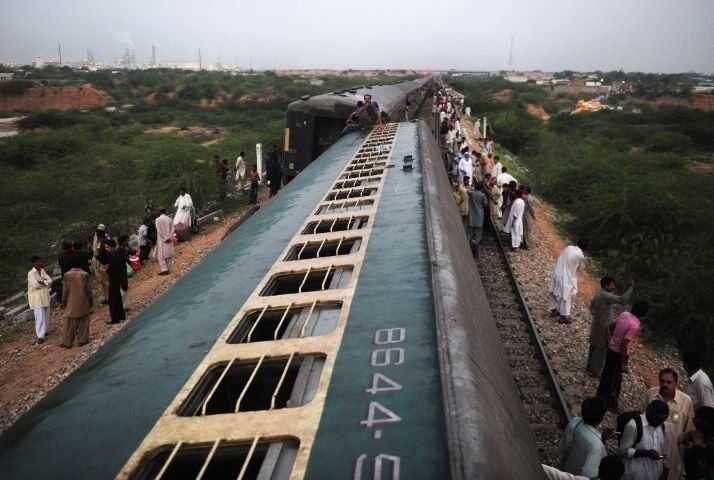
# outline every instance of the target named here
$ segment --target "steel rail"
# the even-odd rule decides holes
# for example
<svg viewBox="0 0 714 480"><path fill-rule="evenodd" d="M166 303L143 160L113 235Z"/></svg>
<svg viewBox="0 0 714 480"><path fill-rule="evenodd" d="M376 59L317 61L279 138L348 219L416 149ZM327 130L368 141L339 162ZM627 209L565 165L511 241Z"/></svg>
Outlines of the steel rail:
<svg viewBox="0 0 714 480"><path fill-rule="evenodd" d="M535 322L525 299L525 297L513 271L504 246L501 239L499 231L493 221L493 218L489 215L488 217L491 224L492 231L495 235L497 245L505 261L507 272L511 282L514 286L517 293L518 299L526 318L527 325L534 340L547 376L550 382L551 391L555 397L555 407L559 413L564 426L569 422L572 417L569 407L565 399L561 388L537 330Z"/></svg>

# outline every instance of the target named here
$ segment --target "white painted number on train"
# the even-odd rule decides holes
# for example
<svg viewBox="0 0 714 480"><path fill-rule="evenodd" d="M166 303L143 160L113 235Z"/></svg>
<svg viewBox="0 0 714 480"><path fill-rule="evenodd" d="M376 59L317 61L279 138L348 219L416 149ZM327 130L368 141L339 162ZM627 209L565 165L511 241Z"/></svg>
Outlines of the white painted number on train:
<svg viewBox="0 0 714 480"><path fill-rule="evenodd" d="M371 388L364 390L368 393L375 394L385 392L389 392L401 390L402 386L381 373L375 372L373 375Z"/></svg>
<svg viewBox="0 0 714 480"><path fill-rule="evenodd" d="M367 419L360 422L361 424L366 426L369 428L376 424L391 423L402 421L400 417L392 411L375 401L370 401Z"/></svg>
<svg viewBox="0 0 714 480"><path fill-rule="evenodd" d="M404 362L404 349L400 348L391 348L389 349L377 349L372 352L371 361L371 366L376 367L386 366L391 364L400 365Z"/></svg>
<svg viewBox="0 0 714 480"><path fill-rule="evenodd" d="M405 328L391 328L389 329L381 329L376 331L374 338L374 343L380 345L384 344L401 343L405 338Z"/></svg>
<svg viewBox="0 0 714 480"><path fill-rule="evenodd" d="M400 476L401 459L399 457L381 453L374 457L373 468L373 480L399 480ZM366 454L362 454L357 459L355 465L355 471L353 480L362 480L364 459L368 458ZM386 479L383 479L383 470L387 473ZM389 470L391 467L391 477L389 474Z"/></svg>

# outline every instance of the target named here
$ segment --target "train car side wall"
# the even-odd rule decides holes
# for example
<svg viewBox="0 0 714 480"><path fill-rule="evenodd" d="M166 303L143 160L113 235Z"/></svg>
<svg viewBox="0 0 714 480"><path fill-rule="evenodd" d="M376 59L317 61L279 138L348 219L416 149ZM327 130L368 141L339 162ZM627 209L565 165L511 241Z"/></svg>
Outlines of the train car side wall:
<svg viewBox="0 0 714 480"><path fill-rule="evenodd" d="M527 479L544 480L544 476L528 422L502 346L483 286L467 243L462 224L452 198L439 150L426 123L421 122L420 135L423 163L427 234L429 246L443 388L452 479L477 480Z"/></svg>

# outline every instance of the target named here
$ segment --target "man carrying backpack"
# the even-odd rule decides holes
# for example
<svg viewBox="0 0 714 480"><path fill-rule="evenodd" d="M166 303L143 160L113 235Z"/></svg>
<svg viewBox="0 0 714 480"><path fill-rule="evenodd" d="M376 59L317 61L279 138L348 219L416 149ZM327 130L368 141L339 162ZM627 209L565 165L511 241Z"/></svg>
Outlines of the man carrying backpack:
<svg viewBox="0 0 714 480"><path fill-rule="evenodd" d="M669 408L666 403L660 400L654 400L647 405L646 413L628 412L617 416L617 426L621 436L619 446L620 453L625 459L625 477L629 480L663 480L667 478L669 467L669 448L664 424L669 415Z"/></svg>

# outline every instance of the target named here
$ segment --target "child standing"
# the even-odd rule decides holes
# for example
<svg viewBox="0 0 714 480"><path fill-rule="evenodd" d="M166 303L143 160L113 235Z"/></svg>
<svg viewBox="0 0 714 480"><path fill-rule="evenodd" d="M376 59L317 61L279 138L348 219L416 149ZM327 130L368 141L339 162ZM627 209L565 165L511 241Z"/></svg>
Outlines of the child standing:
<svg viewBox="0 0 714 480"><path fill-rule="evenodd" d="M250 173L251 188L249 204L253 204L257 203L258 187L260 179L260 176L257 170L256 165L252 165Z"/></svg>

